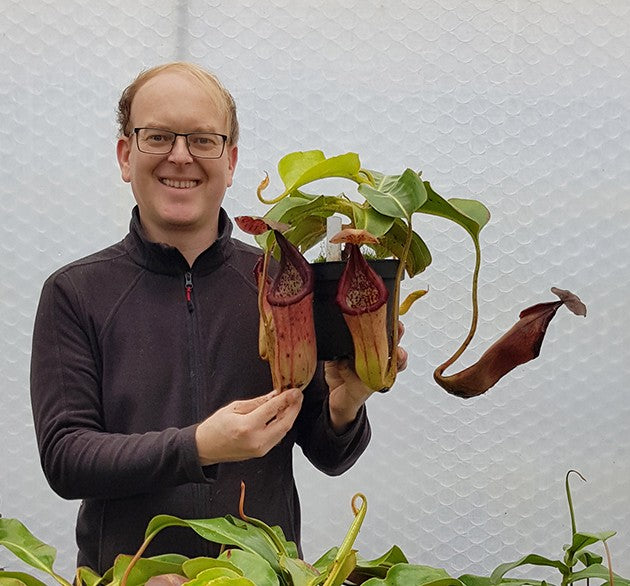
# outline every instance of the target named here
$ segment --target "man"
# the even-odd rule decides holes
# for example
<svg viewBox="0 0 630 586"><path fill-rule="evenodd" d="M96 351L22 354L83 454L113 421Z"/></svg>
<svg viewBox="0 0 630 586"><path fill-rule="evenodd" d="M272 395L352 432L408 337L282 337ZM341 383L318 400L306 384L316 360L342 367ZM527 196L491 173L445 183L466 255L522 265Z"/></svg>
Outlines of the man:
<svg viewBox="0 0 630 586"><path fill-rule="evenodd" d="M120 135L116 152L123 180L130 183L136 201L129 232L123 241L55 272L44 285L34 328L31 381L32 406L42 465L51 487L64 498L82 500L77 522L78 563L103 574L118 553L134 553L140 545L148 521L156 514L170 514L186 518L209 518L237 512L241 480L247 485L246 514L282 527L288 538L300 542L300 509L292 471L292 448L296 442L315 467L334 476L350 468L368 445L370 430L364 404L370 393L345 362L326 363L326 383L321 369L306 390L272 391L268 365L258 357L258 311L252 271L259 251L230 237L232 226L221 206L226 189L231 186L238 156L238 124L233 99L213 75L189 63L172 63L144 72L124 91L119 104ZM146 555L169 552L189 555L215 555L218 550L186 529L167 529L153 542Z"/></svg>

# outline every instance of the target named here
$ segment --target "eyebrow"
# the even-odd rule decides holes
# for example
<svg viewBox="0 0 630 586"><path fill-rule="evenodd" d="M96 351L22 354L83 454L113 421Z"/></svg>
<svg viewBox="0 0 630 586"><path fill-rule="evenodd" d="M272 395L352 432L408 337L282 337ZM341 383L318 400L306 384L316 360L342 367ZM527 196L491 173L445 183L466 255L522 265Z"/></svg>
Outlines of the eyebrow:
<svg viewBox="0 0 630 586"><path fill-rule="evenodd" d="M150 121L140 127L151 128L169 131L174 132L179 132L167 124ZM203 133L208 133L223 134L213 126L212 127L208 126L206 127L198 126L186 131L186 132Z"/></svg>

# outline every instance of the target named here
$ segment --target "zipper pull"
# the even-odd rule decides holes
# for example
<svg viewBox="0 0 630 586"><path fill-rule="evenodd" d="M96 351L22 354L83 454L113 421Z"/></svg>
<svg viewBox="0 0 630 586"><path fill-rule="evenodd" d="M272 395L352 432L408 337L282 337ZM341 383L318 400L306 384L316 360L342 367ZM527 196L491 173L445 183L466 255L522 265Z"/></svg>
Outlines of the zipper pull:
<svg viewBox="0 0 630 586"><path fill-rule="evenodd" d="M192 276L191 272L185 272L185 285L186 299L189 311L191 314L194 308L192 301L192 291L193 287Z"/></svg>

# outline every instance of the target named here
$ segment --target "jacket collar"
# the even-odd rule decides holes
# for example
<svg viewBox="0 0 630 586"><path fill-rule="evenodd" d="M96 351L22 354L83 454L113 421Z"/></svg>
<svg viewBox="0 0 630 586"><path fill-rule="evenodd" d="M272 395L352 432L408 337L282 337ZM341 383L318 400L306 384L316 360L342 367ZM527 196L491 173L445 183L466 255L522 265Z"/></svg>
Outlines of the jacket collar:
<svg viewBox="0 0 630 586"><path fill-rule="evenodd" d="M164 274L182 274L191 270L187 261L177 248L161 243L152 242L148 240L141 224L138 207L134 206L130 223L129 233L123 241L124 247L135 262L153 272ZM219 225L217 238L213 244L199 255L193 264L192 270L199 274L208 274L224 263L233 251L234 244L231 238L232 224L225 210L221 208L219 216Z"/></svg>

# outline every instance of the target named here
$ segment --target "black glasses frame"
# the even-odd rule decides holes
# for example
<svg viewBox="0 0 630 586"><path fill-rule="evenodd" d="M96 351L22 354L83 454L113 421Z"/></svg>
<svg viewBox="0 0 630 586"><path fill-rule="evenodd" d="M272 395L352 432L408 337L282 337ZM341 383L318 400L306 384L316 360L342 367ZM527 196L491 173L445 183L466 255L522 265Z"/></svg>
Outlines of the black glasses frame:
<svg viewBox="0 0 630 586"><path fill-rule="evenodd" d="M227 135L211 132L201 132L179 133L169 130L150 127L137 127L132 130L136 137L136 144L139 151L145 154L158 155L165 155L171 153L178 136L184 137L189 154L194 157L204 159L219 159L223 154L228 137ZM140 146L139 139L139 132L143 130L153 130L171 134L174 135L169 150L162 153L151 152L143 150ZM221 151L219 155L215 156L203 156L193 154L190 149L189 136L197 134L218 136L223 139Z"/></svg>

